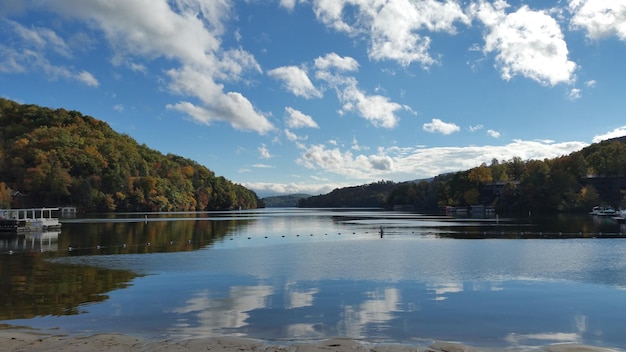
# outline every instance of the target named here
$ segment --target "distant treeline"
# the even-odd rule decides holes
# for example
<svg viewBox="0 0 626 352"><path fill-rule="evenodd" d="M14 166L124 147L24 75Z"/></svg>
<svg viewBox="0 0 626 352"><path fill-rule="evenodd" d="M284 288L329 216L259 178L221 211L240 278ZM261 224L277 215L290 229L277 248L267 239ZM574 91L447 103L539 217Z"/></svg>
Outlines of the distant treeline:
<svg viewBox="0 0 626 352"><path fill-rule="evenodd" d="M249 208L257 208L258 198L254 192L215 174L207 168L189 159L170 154L165 155L137 142L127 135L117 133L104 122L77 112L60 109L55 110L34 105L22 105L12 101L0 98L0 208L6 207L75 205L82 211L180 211Z"/></svg>
<svg viewBox="0 0 626 352"><path fill-rule="evenodd" d="M491 206L499 212L525 212L586 211L596 205L611 205L616 207L626 203L626 138L622 137L594 144L571 154L552 159L538 160L523 160L517 157L507 161L500 161L493 159L489 165L485 164L465 171L440 175L432 179L412 182L394 183L387 180L367 185L337 189L328 194L299 200L299 207L374 207L412 209L424 211L436 211L449 206L463 206L480 205Z"/></svg>
<svg viewBox="0 0 626 352"><path fill-rule="evenodd" d="M289 194L291 195L272 196L264 197L262 200L266 207L296 207L300 199L311 197L307 194Z"/></svg>
<svg viewBox="0 0 626 352"><path fill-rule="evenodd" d="M298 203L298 207L309 208L325 207L326 208L349 207L380 207L384 206L386 198L390 193L398 184L391 181L381 181L367 185L355 186L336 189L325 195L314 196L300 199Z"/></svg>

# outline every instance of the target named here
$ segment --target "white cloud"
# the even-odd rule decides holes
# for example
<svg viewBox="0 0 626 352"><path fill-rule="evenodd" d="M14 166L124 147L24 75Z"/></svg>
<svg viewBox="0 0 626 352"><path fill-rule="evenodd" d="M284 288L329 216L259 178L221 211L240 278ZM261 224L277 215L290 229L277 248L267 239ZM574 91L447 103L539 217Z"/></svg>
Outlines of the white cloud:
<svg viewBox="0 0 626 352"><path fill-rule="evenodd" d="M488 28L484 36L485 44L483 51L487 53L496 52L496 61L499 67L503 79L509 80L518 74L544 84L553 86L560 83L573 83L576 79L574 72L578 69L576 63L568 59L568 49L562 32L557 21L544 11L533 11L525 5L514 12L506 14L506 9L509 5L503 0L497 0L492 3L482 0L470 5L470 12Z"/></svg>
<svg viewBox="0 0 626 352"><path fill-rule="evenodd" d="M594 136L592 141L594 142L592 143L597 143L602 141L605 140L619 137L626 136L626 126L622 126L613 130L601 135Z"/></svg>
<svg viewBox="0 0 626 352"><path fill-rule="evenodd" d="M494 146L442 147L434 148L398 149L397 154L394 158L395 166L394 170L399 174L391 179L412 179L433 176L446 172L465 170L475 167L484 162L488 163L495 158L499 160L510 160L514 157L519 157L523 160L553 158L568 154L581 149L588 145L581 142L570 142L556 143L552 141L531 141L516 140L504 145ZM386 152L392 156L393 149ZM410 178L409 175L418 176ZM404 173L406 178L401 178Z"/></svg>
<svg viewBox="0 0 626 352"><path fill-rule="evenodd" d="M357 151L361 151L368 150L369 148L368 146L364 146L359 144L357 139L355 138L357 137L353 137L352 143L350 148L353 150Z"/></svg>
<svg viewBox="0 0 626 352"><path fill-rule="evenodd" d="M353 162L352 155L349 151L342 153L338 148L328 149L323 145L312 145L307 149L297 161L297 163L305 167L312 169L319 167L325 170L332 170L337 171L342 169L346 165Z"/></svg>
<svg viewBox="0 0 626 352"><path fill-rule="evenodd" d="M342 57L335 53L329 53L323 57L319 57L315 59L314 64L316 69L324 71L334 70L343 71L341 72L357 71L359 67L358 62L354 58L350 57Z"/></svg>
<svg viewBox="0 0 626 352"><path fill-rule="evenodd" d="M355 154L349 150L344 150L336 145L330 148L323 145L311 145L304 148L296 163L306 168L326 175L321 182L280 184L268 183L248 183L244 185L258 192L266 192L286 194L293 193L324 194L335 188L367 183L382 179L402 181L432 177L443 173L467 170L495 159L506 161L518 157L524 160L540 160L559 157L584 148L588 144L581 142L564 142L558 143L548 140L539 140L531 141L515 140L507 144L459 147L423 147L409 148L391 147L387 148L379 147L375 155ZM352 183L333 182L333 175L350 178ZM626 126L614 130L611 135L626 135ZM313 173L311 176L314 181L319 179Z"/></svg>
<svg viewBox="0 0 626 352"><path fill-rule="evenodd" d="M175 110L186 113L194 120L199 123L209 125L214 121L228 121L234 128L244 130L252 130L263 134L274 129L273 125L263 116L255 111L250 102L244 97L238 93L229 93L226 95L217 95L212 107L210 108L193 104L185 101L174 104L167 104L166 108Z"/></svg>
<svg viewBox="0 0 626 352"><path fill-rule="evenodd" d="M368 158L371 165L374 169L379 170L388 171L393 169L393 160L391 157L384 155L372 155Z"/></svg>
<svg viewBox="0 0 626 352"><path fill-rule="evenodd" d="M317 170L362 181L364 183L382 179L388 179L400 181L431 177L442 173L466 170L477 166L483 163L489 163L492 159L505 160L510 160L515 157L519 157L523 160L540 160L562 156L581 149L588 144L580 142L529 141L515 140L507 144L495 146L491 145L459 147L434 147L402 148L398 147L378 148L377 153L372 155L355 154L350 150L344 150L336 146L328 148L323 145L310 145L305 149L295 163L312 170ZM626 135L626 125L621 131Z"/></svg>
<svg viewBox="0 0 626 352"><path fill-rule="evenodd" d="M224 93L222 85L215 82L209 73L204 74L193 67L184 67L178 70L170 70L168 74L172 80L169 88L174 92L179 92L183 94L197 95L203 103L203 107L185 101L175 104L168 104L167 108L174 109L186 113L199 123L210 124L214 121L228 121L235 129L250 130L263 134L275 128L262 113L256 111L250 101L239 93L235 92Z"/></svg>
<svg viewBox="0 0 626 352"><path fill-rule="evenodd" d="M376 11L371 21L371 46L369 52L370 57L375 60L393 60L406 67L415 61L426 67L438 61L429 54L431 38L416 32L420 30L427 30L433 32L442 32L455 33L454 23L460 21L469 24L469 19L463 12L459 4L454 1L447 1L443 2L432 0L427 0L418 2L406 0L393 0L387 2L379 8L375 9L369 8L370 12Z"/></svg>
<svg viewBox="0 0 626 352"><path fill-rule="evenodd" d="M89 86L95 87L99 86L99 83L97 79L90 73L86 71L81 71L81 72L77 74L76 79L80 81Z"/></svg>
<svg viewBox="0 0 626 352"><path fill-rule="evenodd" d="M288 10L289 11L293 11L296 5L296 0L280 0L279 3L280 6Z"/></svg>
<svg viewBox="0 0 626 352"><path fill-rule="evenodd" d="M288 129L284 129L284 133L287 139L292 142L298 140L298 136L294 133Z"/></svg>
<svg viewBox="0 0 626 352"><path fill-rule="evenodd" d="M298 194L300 193L313 195L324 194L328 193L336 188L351 186L351 184L343 183L330 183L326 181L319 182L311 181L313 182L289 183L285 183L245 182L241 185L253 190L258 194Z"/></svg>
<svg viewBox="0 0 626 352"><path fill-rule="evenodd" d="M596 85L596 81L594 80L590 80L586 82L585 81L585 86L586 86L590 88L594 88Z"/></svg>
<svg viewBox="0 0 626 352"><path fill-rule="evenodd" d="M265 164L255 164L253 165L252 166L252 167L257 168L274 168L273 166Z"/></svg>
<svg viewBox="0 0 626 352"><path fill-rule="evenodd" d="M582 96L582 92L580 89L576 88L572 88L568 93L568 99L573 100L577 100L581 98Z"/></svg>
<svg viewBox="0 0 626 352"><path fill-rule="evenodd" d="M295 66L287 66L285 67L281 67L268 71L268 75L273 78L282 81L286 89L294 95L303 97L308 99L313 98L318 98L322 97L322 93L315 87L304 70Z"/></svg>
<svg viewBox="0 0 626 352"><path fill-rule="evenodd" d="M225 33L225 22L232 18L232 4L227 1L193 1L179 0L171 2L166 0L141 1L136 0L85 1L75 0L45 1L42 6L66 16L81 20L102 31L114 53L112 60L114 64L162 59L169 60L173 68L166 71L170 81L169 87L171 92L184 95L183 101L166 106L187 114L195 120L207 124L213 121L227 121L235 128L255 131L262 134L272 130L273 126L262 113L258 112L247 98L238 92L225 91L224 83L241 80L243 72L261 72L260 67L252 55L241 49L226 49L222 47L221 35ZM200 101L200 106L184 100L192 96Z"/></svg>
<svg viewBox="0 0 626 352"><path fill-rule="evenodd" d="M319 128L319 127L312 117L290 107L286 107L285 110L288 116L286 123L287 126L294 129L307 127L308 128Z"/></svg>
<svg viewBox="0 0 626 352"><path fill-rule="evenodd" d="M439 119L435 118L429 123L425 123L423 126L423 130L433 133L440 133L446 135L452 134L452 133L460 131L460 127L453 123L446 123Z"/></svg>
<svg viewBox="0 0 626 352"><path fill-rule="evenodd" d="M614 35L621 40L626 40L626 1L622 0L569 0L569 10L573 15L570 21L570 26L574 29L584 29L587 33L587 37L594 40L602 39Z"/></svg>
<svg viewBox="0 0 626 352"><path fill-rule="evenodd" d="M43 28L34 26L29 28L27 28L16 22L8 20L5 20L13 30L24 42L24 43L33 48L37 48L39 52L44 50L51 51L61 56L70 58L72 56L69 48L65 41L53 31L47 28Z"/></svg>
<svg viewBox="0 0 626 352"><path fill-rule="evenodd" d="M316 77L327 82L331 87L335 89L339 100L343 105L339 112L342 115L347 112L356 112L362 117L371 122L374 126L379 127L392 128L396 126L398 122L398 118L396 112L403 109L411 111L410 108L391 101L387 97L379 95L368 95L358 88L358 81L353 77L334 74L327 71L317 71Z"/></svg>
<svg viewBox="0 0 626 352"><path fill-rule="evenodd" d="M317 70L315 74L316 79L324 81L332 88L336 91L337 96L342 106L338 113L343 116L347 111L355 112L360 116L371 122L373 126L390 128L395 127L398 119L394 113L402 107L399 104L390 102L388 98L377 95L371 96L366 94L358 88L358 83L355 77L349 76L344 76L345 72L357 71L359 67L358 61L350 57L342 57L335 53L330 53L315 59L314 66Z"/></svg>
<svg viewBox="0 0 626 352"><path fill-rule="evenodd" d="M341 0L318 0L313 2L313 8L317 18L328 27L352 36L365 35L370 37L369 57L375 60L394 60L406 67L413 62L418 62L427 67L437 61L429 53L430 37L417 32L422 31L455 33L454 23L459 22L469 24L470 20L463 12L457 1L447 1L425 0L419 2L407 0L371 1ZM350 10L350 15L343 16L346 9Z"/></svg>
<svg viewBox="0 0 626 352"><path fill-rule="evenodd" d="M486 131L488 135L494 138L499 138L501 136L500 132L496 131L492 129L489 129Z"/></svg>
<svg viewBox="0 0 626 352"><path fill-rule="evenodd" d="M485 127L483 125L477 124L479 125L470 126L469 129L470 132L474 132L482 129Z"/></svg>
<svg viewBox="0 0 626 352"><path fill-rule="evenodd" d="M379 127L392 128L396 126L399 121L395 113L403 108L400 104L390 101L389 98L379 95L367 95L356 87L356 80L350 82L342 91L338 91L339 98L344 104L342 108L343 111L357 111L362 117L371 122L374 126Z"/></svg>
<svg viewBox="0 0 626 352"><path fill-rule="evenodd" d="M0 30L5 24L9 31L16 35L14 46L11 47L0 44L0 72L13 73L43 72L46 77L52 80L62 79L73 80L92 87L97 87L99 84L98 80L89 72L84 70L79 71L67 66L57 65L50 63L50 57L59 56L71 60L72 56L70 48L63 39L53 31L47 28L35 27L27 28L16 22L8 20L0 21Z"/></svg>
<svg viewBox="0 0 626 352"><path fill-rule="evenodd" d="M272 156L269 151L269 150L265 144L262 144L258 149L260 156L260 158L267 159L271 158Z"/></svg>

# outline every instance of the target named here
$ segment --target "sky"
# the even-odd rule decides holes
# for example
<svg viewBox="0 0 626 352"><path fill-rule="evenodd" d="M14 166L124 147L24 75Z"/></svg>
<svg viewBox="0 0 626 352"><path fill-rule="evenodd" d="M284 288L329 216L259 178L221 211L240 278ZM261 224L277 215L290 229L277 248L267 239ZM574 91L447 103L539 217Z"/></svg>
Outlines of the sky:
<svg viewBox="0 0 626 352"><path fill-rule="evenodd" d="M600 140L626 135L626 0L168 0L3 0L0 4L0 96L20 103L75 110L107 122L113 129L165 154L170 153L192 159L230 180L256 191L259 196L299 193L324 194L336 188L389 180L396 182L428 178L443 173L470 169L496 159L503 162L519 156L522 160L553 158L568 154Z"/></svg>

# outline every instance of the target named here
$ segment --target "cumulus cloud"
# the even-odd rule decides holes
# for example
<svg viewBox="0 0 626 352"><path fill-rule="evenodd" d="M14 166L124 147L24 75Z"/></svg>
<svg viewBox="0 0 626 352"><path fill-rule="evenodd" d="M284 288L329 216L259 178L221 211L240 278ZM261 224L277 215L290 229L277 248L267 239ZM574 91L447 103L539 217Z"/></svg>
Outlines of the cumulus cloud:
<svg viewBox="0 0 626 352"><path fill-rule="evenodd" d="M288 115L286 123L287 126L294 129L301 128L319 128L318 124L314 121L312 117L301 112L291 107L286 107L285 110Z"/></svg>
<svg viewBox="0 0 626 352"><path fill-rule="evenodd" d="M296 0L280 0L279 3L280 6L288 10L288 11L292 11L295 8L296 4Z"/></svg>
<svg viewBox="0 0 626 352"><path fill-rule="evenodd" d="M398 122L397 112L403 110L413 112L409 106L399 104L392 101L387 97L380 95L370 95L359 88L357 79L353 76L348 76L348 72L358 71L359 63L352 57L343 57L335 53L329 53L315 59L313 66L315 70L314 79L321 81L335 91L342 106L338 112L343 115L348 112L353 112L367 120L374 126L378 127L391 128L395 127ZM321 93L315 87L304 70L294 66L276 68L268 72L270 76L284 81L287 89L296 95L308 98L321 97ZM291 118L286 122L296 124L287 126L292 128L303 127L316 127L317 125L310 117L306 119L306 115L296 116L301 113L289 107L287 111ZM306 122L305 126L299 126L302 122ZM296 122L298 118L303 121Z"/></svg>
<svg viewBox="0 0 626 352"><path fill-rule="evenodd" d="M428 132L435 133L440 133L446 135L452 134L452 133L460 131L460 127L453 123L446 123L439 119L435 118L429 123L425 123L423 126L423 130Z"/></svg>
<svg viewBox="0 0 626 352"><path fill-rule="evenodd" d="M156 0L147 2L136 0L86 1L72 0L44 1L41 6L69 17L86 22L103 32L108 43L114 51L112 62L118 64L125 62L151 61L157 59L169 60L173 67L166 72L170 80L169 87L172 92L185 96L183 101L167 106L189 115L193 119L202 123L217 121L227 122L237 129L251 130L262 134L272 130L273 126L265 115L256 110L243 94L225 90L225 83L239 81L245 72L262 72L253 55L241 49L227 49L222 47L221 36L225 31L225 24L232 16L232 3L225 1L214 1ZM188 98L196 98L200 103L191 103ZM83 82L90 82L82 75Z"/></svg>
<svg viewBox="0 0 626 352"><path fill-rule="evenodd" d="M393 160L391 157L384 155L372 155L368 158L372 167L377 170L381 170L388 171L393 169Z"/></svg>
<svg viewBox="0 0 626 352"><path fill-rule="evenodd" d="M273 78L282 81L286 89L294 95L303 97L308 99L313 98L318 98L322 97L322 93L315 87L304 70L295 66L287 66L285 67L281 67L268 71L268 75Z"/></svg>
<svg viewBox="0 0 626 352"><path fill-rule="evenodd" d="M575 81L576 63L568 59L568 49L558 22L545 11L535 11L524 5L514 12L507 13L506 9L510 6L503 0L497 0L493 3L482 0L470 5L470 12L486 26L487 30L484 36L485 44L483 51L487 53L496 52L496 60L503 79L508 80L519 74L543 84L553 86L560 83L570 84Z"/></svg>
<svg viewBox="0 0 626 352"><path fill-rule="evenodd" d="M77 79L85 84L89 86L96 87L100 84L99 83L97 79L90 73L86 71L81 71L81 72L77 74L76 79Z"/></svg>
<svg viewBox="0 0 626 352"><path fill-rule="evenodd" d="M305 167L313 169L314 168L319 167L325 170L340 170L345 165L353 161L352 154L348 151L342 153L339 148L327 149L323 144L316 144L318 145L313 145L308 148L297 161L297 163Z"/></svg>
<svg viewBox="0 0 626 352"><path fill-rule="evenodd" d="M339 75L324 71L318 71L315 77L325 80L336 92L338 98L343 105L339 112L343 114L347 112L354 112L364 118L377 127L392 128L396 126L398 122L397 112L401 110L411 110L400 104L390 101L390 99L381 95L368 95L358 87L357 79L353 77Z"/></svg>
<svg viewBox="0 0 626 352"><path fill-rule="evenodd" d="M594 136L592 141L595 143L601 142L601 141L614 138L626 136L626 126L622 126L613 130L601 135Z"/></svg>
<svg viewBox="0 0 626 352"><path fill-rule="evenodd" d="M492 129L489 129L486 131L488 135L494 138L499 138L501 134L497 131Z"/></svg>
<svg viewBox="0 0 626 352"><path fill-rule="evenodd" d="M351 36L366 35L370 41L368 53L371 59L378 60L393 60L404 66L417 62L426 67L436 62L429 52L431 38L419 32L447 32L452 34L456 32L455 23L459 22L469 24L470 20L464 13L457 1L447 1L425 0L419 2L407 0L393 0L381 2L373 1L334 0L318 0L313 2L313 9L319 21L333 29ZM346 15L348 8L351 15Z"/></svg>
<svg viewBox="0 0 626 352"><path fill-rule="evenodd" d="M344 72L353 71L357 71L359 67L358 62L354 58L350 57L342 57L335 53L329 53L324 56L316 58L314 62L315 68L319 70L326 71L335 70Z"/></svg>
<svg viewBox="0 0 626 352"><path fill-rule="evenodd" d="M344 86L337 90L340 99L344 104L341 111L351 111L356 112L375 126L379 127L392 128L396 126L398 122L398 118L396 112L403 109L403 105L390 101L389 98L379 95L367 95L357 87L357 83L355 79L347 79Z"/></svg>
<svg viewBox="0 0 626 352"><path fill-rule="evenodd" d="M622 0L569 0L569 10L573 15L570 21L571 28L585 30L588 38L595 40L602 39L613 35L622 40L626 40L626 2Z"/></svg>

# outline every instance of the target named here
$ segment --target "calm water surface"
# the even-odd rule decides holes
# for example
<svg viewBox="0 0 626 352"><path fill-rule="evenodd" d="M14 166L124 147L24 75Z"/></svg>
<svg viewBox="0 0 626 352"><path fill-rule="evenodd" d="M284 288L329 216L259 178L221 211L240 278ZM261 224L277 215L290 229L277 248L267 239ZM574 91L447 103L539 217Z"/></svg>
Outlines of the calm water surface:
<svg viewBox="0 0 626 352"><path fill-rule="evenodd" d="M65 220L60 233L35 234L24 238L0 238L0 324L26 326L68 333L122 332L157 339L204 337L226 334L271 340L307 340L339 336L375 341L427 344L434 340L451 340L484 347L527 347L567 341L626 350L626 239L616 238L626 229L609 219L594 219L588 216L510 219L505 218L465 219L372 210L323 210L267 209L258 211L160 214L125 214Z"/></svg>

